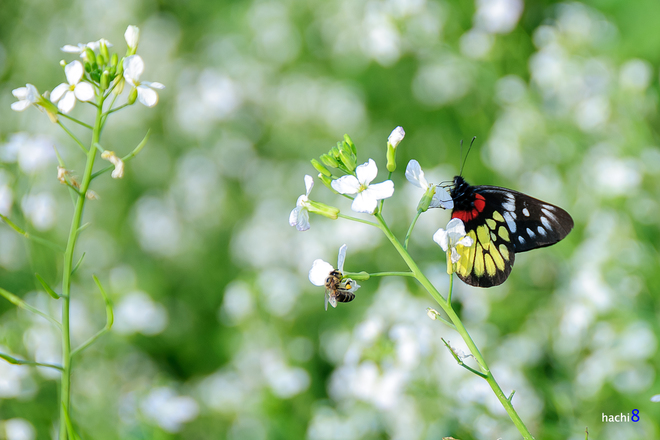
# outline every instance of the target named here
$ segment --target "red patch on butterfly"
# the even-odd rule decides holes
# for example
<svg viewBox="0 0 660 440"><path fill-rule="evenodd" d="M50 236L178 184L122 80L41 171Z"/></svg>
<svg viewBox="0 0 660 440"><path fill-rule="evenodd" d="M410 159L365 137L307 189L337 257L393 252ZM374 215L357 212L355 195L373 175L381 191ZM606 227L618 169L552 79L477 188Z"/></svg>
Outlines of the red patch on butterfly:
<svg viewBox="0 0 660 440"><path fill-rule="evenodd" d="M486 204L485 199L481 194L475 194L475 199L473 203L474 208L469 211L454 211L452 214L452 218L460 218L463 222L467 222L477 217L484 209Z"/></svg>

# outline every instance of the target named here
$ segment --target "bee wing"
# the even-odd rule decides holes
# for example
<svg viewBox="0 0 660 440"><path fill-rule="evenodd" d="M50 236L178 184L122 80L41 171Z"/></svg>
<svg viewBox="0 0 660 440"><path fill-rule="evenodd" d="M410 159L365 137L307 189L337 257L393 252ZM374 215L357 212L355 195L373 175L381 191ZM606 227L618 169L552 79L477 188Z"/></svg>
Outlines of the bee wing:
<svg viewBox="0 0 660 440"><path fill-rule="evenodd" d="M331 304L333 308L336 308L337 304L336 298L331 290L326 288L325 293L325 309L327 312L327 307L329 302Z"/></svg>

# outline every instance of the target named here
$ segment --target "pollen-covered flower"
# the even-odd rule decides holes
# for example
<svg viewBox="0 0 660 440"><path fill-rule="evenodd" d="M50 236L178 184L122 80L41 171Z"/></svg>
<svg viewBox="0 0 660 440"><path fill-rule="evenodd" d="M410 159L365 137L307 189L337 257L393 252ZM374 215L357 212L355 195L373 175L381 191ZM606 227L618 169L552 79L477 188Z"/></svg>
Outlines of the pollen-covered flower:
<svg viewBox="0 0 660 440"><path fill-rule="evenodd" d="M376 163L370 158L369 161L361 165L356 168L356 176L350 175L344 176L332 182L332 188L341 194L356 195L351 207L355 212L374 214L378 200L388 198L392 196L394 191L394 186L393 181L389 180L376 184L370 184L375 178L378 171Z"/></svg>
<svg viewBox="0 0 660 440"><path fill-rule="evenodd" d="M137 99L144 105L151 108L157 104L159 98L157 92L153 89L165 89L164 85L158 82L139 81L144 69L144 62L139 55L131 55L125 59L123 64L124 68L124 77L127 82L137 89Z"/></svg>
<svg viewBox="0 0 660 440"><path fill-rule="evenodd" d="M418 162L413 159L408 163L405 174L406 177L409 182L425 191L424 197L432 197L427 208L434 208L453 209L453 201L446 191L437 192L437 186L429 183L426 179L424 174ZM422 202L419 203L423 206Z"/></svg>
<svg viewBox="0 0 660 440"><path fill-rule="evenodd" d="M433 239L447 254L447 269L449 274L453 273L453 265L459 261L460 255L457 249L458 246L471 247L475 241L472 238L466 235L465 225L461 219L454 218L449 221L446 230L441 228L433 235Z"/></svg>
<svg viewBox="0 0 660 440"><path fill-rule="evenodd" d="M57 104L59 110L65 114L69 113L75 106L76 100L83 101L89 101L93 99L95 94L94 89L88 82L81 82L84 72L83 64L80 61L76 60L65 66L65 73L68 83L63 83L57 86L53 91L51 95L51 101Z"/></svg>
<svg viewBox="0 0 660 440"><path fill-rule="evenodd" d="M12 93L14 97L18 99L18 101L11 104L12 110L20 112L25 110L31 105L36 105L39 101L41 97L38 91L34 85L28 83L25 87L21 87L13 90Z"/></svg>
<svg viewBox="0 0 660 440"><path fill-rule="evenodd" d="M309 216L308 207L309 209L309 196L314 184L313 178L309 175L305 175L304 180L305 181L306 193L300 196L297 201L296 206L290 213L289 222L291 226L295 226L298 231L304 231L310 229Z"/></svg>
<svg viewBox="0 0 660 440"><path fill-rule="evenodd" d="M120 158L112 151L105 150L101 155L101 158L110 162L116 167L111 174L112 178L118 179L123 177L124 171L124 161Z"/></svg>
<svg viewBox="0 0 660 440"><path fill-rule="evenodd" d="M347 246L344 244L339 248L337 267L336 271L331 264L320 259L315 260L309 272L309 281L316 286L326 286L325 310L329 302L335 308L337 303L337 294L347 293L352 294L361 287L353 280L349 278L342 279Z"/></svg>

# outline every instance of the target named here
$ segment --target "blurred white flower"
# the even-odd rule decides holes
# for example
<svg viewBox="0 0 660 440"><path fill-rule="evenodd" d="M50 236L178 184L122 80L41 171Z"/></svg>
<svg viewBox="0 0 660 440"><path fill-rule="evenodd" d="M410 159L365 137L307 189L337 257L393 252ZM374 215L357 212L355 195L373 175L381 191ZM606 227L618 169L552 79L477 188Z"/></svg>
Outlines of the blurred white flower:
<svg viewBox="0 0 660 440"><path fill-rule="evenodd" d="M460 256L456 248L460 245L468 247L473 246L473 239L466 235L465 225L461 219L454 218L449 221L446 230L441 228L433 235L433 240L440 245L445 252L451 252L451 263L459 262Z"/></svg>
<svg viewBox="0 0 660 440"><path fill-rule="evenodd" d="M405 135L405 131L404 130L401 126L397 126L391 133L388 138L388 143L393 146L392 147L396 148L400 142L404 139Z"/></svg>
<svg viewBox="0 0 660 440"><path fill-rule="evenodd" d="M48 230L54 225L56 218L57 205L54 196L47 192L43 192L35 194L29 194L24 197L21 203L21 207L23 212L37 230L42 231Z"/></svg>
<svg viewBox="0 0 660 440"><path fill-rule="evenodd" d="M9 440L34 440L36 437L36 430L30 422L22 418L14 418L3 421L1 425L4 425L4 430L5 436L1 437Z"/></svg>
<svg viewBox="0 0 660 440"><path fill-rule="evenodd" d="M124 36L126 43L130 50L134 53L137 49L138 43L139 43L140 31L138 27L133 25L129 25L126 30Z"/></svg>
<svg viewBox="0 0 660 440"><path fill-rule="evenodd" d="M85 102L93 99L95 94L94 89L90 83L86 82L81 82L84 74L84 67L80 61L76 60L65 66L65 73L68 83L63 83L59 85L53 90L50 98L53 103L57 103L58 108L62 113L67 114L73 109L77 100Z"/></svg>
<svg viewBox="0 0 660 440"><path fill-rule="evenodd" d="M300 196L297 201L296 207L290 212L289 222L291 226L295 226L298 231L304 231L310 229L309 214L307 205L309 201L308 197L314 185L313 177L305 175L304 179L307 193Z"/></svg>
<svg viewBox="0 0 660 440"><path fill-rule="evenodd" d="M142 401L140 406L142 413L157 423L164 430L172 433L177 432L181 429L181 425L195 419L199 413L199 406L195 400L188 396L180 396L172 389L168 387L160 387L152 390L146 398Z"/></svg>
<svg viewBox="0 0 660 440"><path fill-rule="evenodd" d="M85 49L89 48L94 51L98 50L103 42L107 48L114 46L106 39L101 39L96 41L87 43L88 44L79 43L76 45L66 45L59 49L66 53L70 53L81 54L81 56L85 57Z"/></svg>
<svg viewBox="0 0 660 440"><path fill-rule="evenodd" d="M128 294L123 297L116 307L115 312L115 321L113 330L121 334L130 334L138 332L148 336L152 336L162 332L167 327L168 319L167 311L163 305L153 301L150 296L145 293L140 291L136 291Z"/></svg>
<svg viewBox="0 0 660 440"><path fill-rule="evenodd" d="M25 110L31 105L35 105L40 100L41 96L38 91L34 85L28 83L25 87L21 87L13 90L12 91L13 96L19 100L11 104L12 110L20 112Z"/></svg>
<svg viewBox="0 0 660 440"><path fill-rule="evenodd" d="M437 185L429 184L425 177L423 170L417 161L413 159L409 161L406 170L405 175L408 181L414 185L422 189L426 192L433 189L433 195L429 207L432 208L453 209L453 200L447 192L443 190L440 193L436 192Z"/></svg>
<svg viewBox="0 0 660 440"><path fill-rule="evenodd" d="M491 33L499 33L506 34L513 30L518 22L524 8L524 4L522 0L477 0L477 11L475 15L475 21L478 26Z"/></svg>
<svg viewBox="0 0 660 440"><path fill-rule="evenodd" d="M660 394L657 394L653 396L650 398L651 403L652 402L660 402Z"/></svg>
<svg viewBox="0 0 660 440"><path fill-rule="evenodd" d="M144 62L139 55L132 55L124 59L124 77L127 82L137 89L138 99L142 104L148 107L152 107L157 104L159 98L157 93L154 89L165 89L164 85L158 82L139 81L144 69Z"/></svg>
<svg viewBox="0 0 660 440"><path fill-rule="evenodd" d="M122 159L115 155L116 154L112 151L105 150L101 155L101 159L107 160L112 163L115 167L110 176L115 179L122 178L124 173L124 163Z"/></svg>
<svg viewBox="0 0 660 440"><path fill-rule="evenodd" d="M369 161L361 165L356 168L356 176L351 175L347 175L333 181L331 184L334 189L341 194L356 195L351 207L354 211L359 212L373 214L377 206L378 200L388 198L392 196L394 191L394 185L391 180L387 180L381 183L369 185L375 178L378 171L376 163L370 158Z"/></svg>

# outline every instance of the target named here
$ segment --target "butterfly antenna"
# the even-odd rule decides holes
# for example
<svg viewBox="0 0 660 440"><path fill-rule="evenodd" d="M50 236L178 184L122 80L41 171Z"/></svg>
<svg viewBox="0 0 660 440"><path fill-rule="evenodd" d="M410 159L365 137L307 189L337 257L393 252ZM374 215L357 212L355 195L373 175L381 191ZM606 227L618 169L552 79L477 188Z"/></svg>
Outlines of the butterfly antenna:
<svg viewBox="0 0 660 440"><path fill-rule="evenodd" d="M467 158L474 143L476 139L476 136L474 136L471 141L470 145L464 158L461 167L459 175L462 176L462 174ZM461 156L462 154L462 147L463 143L461 139Z"/></svg>

